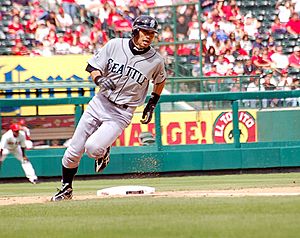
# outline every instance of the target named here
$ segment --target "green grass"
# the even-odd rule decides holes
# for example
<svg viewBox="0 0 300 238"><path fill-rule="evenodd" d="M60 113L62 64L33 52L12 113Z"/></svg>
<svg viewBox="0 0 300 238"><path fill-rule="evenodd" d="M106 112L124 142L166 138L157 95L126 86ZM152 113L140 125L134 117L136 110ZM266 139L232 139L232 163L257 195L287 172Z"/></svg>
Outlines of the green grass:
<svg viewBox="0 0 300 238"><path fill-rule="evenodd" d="M102 237L106 238L115 237L135 238L154 237L180 237L184 238L195 237L250 237L300 237L300 196L292 196L290 197L260 197L194 198L136 197L98 199L81 201L70 201L55 203L36 204L5 206L0 206L0 237L26 237L30 238L39 237ZM256 187L295 186L300 185L300 173L280 173L278 174L258 174L215 176L202 176L132 179L122 179L76 180L74 186L75 194L95 194L96 190L112 186L127 185L141 185L154 186L157 191L182 190L191 190L224 189ZM13 196L51 196L55 191L55 187L59 186L59 182L46 182L34 186L28 183L8 184L0 184L0 197Z"/></svg>

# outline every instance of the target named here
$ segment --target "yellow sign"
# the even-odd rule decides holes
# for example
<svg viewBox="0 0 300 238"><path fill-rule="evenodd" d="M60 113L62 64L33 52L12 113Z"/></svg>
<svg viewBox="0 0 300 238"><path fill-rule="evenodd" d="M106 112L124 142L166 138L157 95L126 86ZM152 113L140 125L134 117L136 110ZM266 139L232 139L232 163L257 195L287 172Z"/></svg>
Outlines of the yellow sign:
<svg viewBox="0 0 300 238"><path fill-rule="evenodd" d="M232 111L225 111L217 110L215 111L202 111L198 112L194 111L182 112L170 112L161 114L161 125L162 141L163 145L192 144L233 143L232 118ZM154 120L147 125L143 125L139 121L141 118L141 113L136 113L130 125L125 130L115 143L115 145L130 146L136 146L140 144L139 139L140 132L151 132L155 137L155 129ZM256 110L239 111L239 120L240 136L241 142L256 142Z"/></svg>
<svg viewBox="0 0 300 238"><path fill-rule="evenodd" d="M37 83L42 82L50 82L87 81L89 80L89 73L85 71L87 65L87 61L92 55L68 55L66 56L40 57L38 56L31 57L23 56L22 57L10 56L0 57L0 83L12 83L33 82ZM62 113L67 114L74 114L74 105L69 106L47 106L39 107L39 115L51 114L53 115ZM61 89L57 88L52 90L46 89L42 89L45 93L41 94L43 98L48 98L52 96L59 97L78 96L78 93L61 93L57 94L54 92ZM24 116L27 115L34 115L35 113L36 107L22 107L22 108L8 114L2 113L2 115L14 115L19 114ZM23 94L14 94L11 98L35 98L35 89L31 89L31 94L25 94L25 90L17 90Z"/></svg>

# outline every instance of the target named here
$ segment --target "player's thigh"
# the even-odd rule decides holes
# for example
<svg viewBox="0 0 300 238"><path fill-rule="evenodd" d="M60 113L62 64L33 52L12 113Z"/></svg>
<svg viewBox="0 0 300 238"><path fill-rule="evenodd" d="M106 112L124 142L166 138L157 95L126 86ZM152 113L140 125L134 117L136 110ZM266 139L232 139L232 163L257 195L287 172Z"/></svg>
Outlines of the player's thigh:
<svg viewBox="0 0 300 238"><path fill-rule="evenodd" d="M105 149L113 144L116 139L118 138L124 129L120 124L114 121L104 121L101 125L88 139L85 146L88 150L88 148L96 150L97 149Z"/></svg>
<svg viewBox="0 0 300 238"><path fill-rule="evenodd" d="M18 147L14 150L10 152L15 156L15 158L21 162L23 162L23 159L21 147Z"/></svg>
<svg viewBox="0 0 300 238"><path fill-rule="evenodd" d="M92 134L96 131L99 126L100 122L93 117L88 111L85 111L82 116L79 122L73 135L71 140L70 145L78 150L84 150L84 146L86 142L86 141L90 136Z"/></svg>

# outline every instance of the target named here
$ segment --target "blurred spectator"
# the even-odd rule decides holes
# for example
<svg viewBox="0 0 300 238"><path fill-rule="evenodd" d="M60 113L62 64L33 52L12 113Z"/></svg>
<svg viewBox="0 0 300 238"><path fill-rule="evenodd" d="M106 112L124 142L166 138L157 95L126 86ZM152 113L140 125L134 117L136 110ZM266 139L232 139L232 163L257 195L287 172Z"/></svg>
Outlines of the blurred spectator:
<svg viewBox="0 0 300 238"><path fill-rule="evenodd" d="M206 54L205 55L204 60L205 58L205 63L209 64L213 64L217 59L217 54L216 56L215 48L212 46L211 45L208 49Z"/></svg>
<svg viewBox="0 0 300 238"><path fill-rule="evenodd" d="M277 46L274 53L271 55L271 59L273 64L273 67L281 69L284 69L288 67L289 63L288 56L284 54L283 55L283 50L282 46Z"/></svg>
<svg viewBox="0 0 300 238"><path fill-rule="evenodd" d="M26 33L35 34L36 30L38 26L36 19L37 18L33 15L30 15L30 17L28 21L27 20L25 29Z"/></svg>
<svg viewBox="0 0 300 238"><path fill-rule="evenodd" d="M292 78L288 76L288 70L286 69L282 69L280 72L279 78L277 86L277 90L291 90L291 87L293 83L293 79ZM285 88L287 87L288 89Z"/></svg>
<svg viewBox="0 0 300 238"><path fill-rule="evenodd" d="M14 39L22 37L24 34L24 30L23 26L20 22L20 17L18 15L14 15L12 19L12 21L8 26L8 33L9 33L11 38Z"/></svg>
<svg viewBox="0 0 300 238"><path fill-rule="evenodd" d="M235 76L239 75L235 72L234 72L232 68L229 68L226 73L225 76L231 76L233 77L225 78L223 81L222 91L228 91L235 92L240 91L239 83L239 79L233 76Z"/></svg>
<svg viewBox="0 0 300 238"><path fill-rule="evenodd" d="M69 15L72 19L74 21L77 16L77 5L75 0L61 0L62 8L63 8L65 13Z"/></svg>
<svg viewBox="0 0 300 238"><path fill-rule="evenodd" d="M262 49L264 47L262 43L262 36L261 35L257 35L254 42L252 44L253 48L257 48Z"/></svg>
<svg viewBox="0 0 300 238"><path fill-rule="evenodd" d="M74 38L70 49L70 52L74 54L78 54L86 52L89 52L89 43L88 38L82 37L80 33L81 32L76 31L74 34Z"/></svg>
<svg viewBox="0 0 300 238"><path fill-rule="evenodd" d="M29 49L25 46L24 45L22 41L20 39L16 39L16 42L15 46L12 47L12 55L20 56L29 55L30 53Z"/></svg>
<svg viewBox="0 0 300 238"><path fill-rule="evenodd" d="M204 12L210 12L212 9L215 3L215 0L200 0L203 13Z"/></svg>
<svg viewBox="0 0 300 238"><path fill-rule="evenodd" d="M295 46L294 48L294 52L289 55L288 58L289 62L289 66L295 68L300 69L300 46Z"/></svg>
<svg viewBox="0 0 300 238"><path fill-rule="evenodd" d="M287 30L290 34L294 34L295 35L300 34L300 22L299 15L297 13L293 13L291 17L287 23L286 26Z"/></svg>
<svg viewBox="0 0 300 238"><path fill-rule="evenodd" d="M77 8L78 6L77 12L79 9L79 15L81 24L82 23L84 23L88 17L88 10L87 10L90 5L93 1L89 0L76 0L77 6L78 4Z"/></svg>
<svg viewBox="0 0 300 238"><path fill-rule="evenodd" d="M254 47L252 51L252 55L251 59L253 63L256 67L267 69L269 69L271 66L271 61L268 57L268 53L265 49L264 51L259 49L259 48Z"/></svg>
<svg viewBox="0 0 300 238"><path fill-rule="evenodd" d="M235 59L241 60L245 60L245 59L249 58L247 51L242 48L239 42L238 41L234 47L233 46L232 55L233 55Z"/></svg>
<svg viewBox="0 0 300 238"><path fill-rule="evenodd" d="M286 27L286 23L281 23L278 17L277 16L274 20L274 21L271 26L271 30L273 34L285 34L287 32Z"/></svg>
<svg viewBox="0 0 300 238"><path fill-rule="evenodd" d="M298 0L292 0L292 3L294 7L294 12L298 13L299 15L300 13L300 1Z"/></svg>
<svg viewBox="0 0 300 238"><path fill-rule="evenodd" d="M48 36L49 32L50 29L46 26L46 24L44 20L40 20L39 22L38 20L38 28L36 29L35 36L36 41L41 42L43 42L46 38Z"/></svg>
<svg viewBox="0 0 300 238"><path fill-rule="evenodd" d="M191 49L186 46L188 45L184 44L179 44L177 50L177 54L180 56L186 56L190 55Z"/></svg>
<svg viewBox="0 0 300 238"><path fill-rule="evenodd" d="M225 6L225 4L222 8L222 10L225 15L227 20L232 21L234 21L241 18L241 15L239 7L236 5L236 1L234 0L230 0L228 5Z"/></svg>
<svg viewBox="0 0 300 238"><path fill-rule="evenodd" d="M218 14L221 18L225 18L226 20L226 16L222 9L223 9L224 4L224 0L217 0L213 8L218 12Z"/></svg>
<svg viewBox="0 0 300 238"><path fill-rule="evenodd" d="M44 20L46 21L46 25L51 29L55 29L57 25L56 14L54 11L50 11L45 17Z"/></svg>
<svg viewBox="0 0 300 238"><path fill-rule="evenodd" d="M218 76L223 76L218 72L217 71L217 66L218 65L214 64L212 66L211 64L211 69L205 73L205 76L213 77L217 77L216 78L207 80L204 82L206 84L204 85L208 90L209 91L213 92L217 91L219 83L221 83L217 79Z"/></svg>
<svg viewBox="0 0 300 238"><path fill-rule="evenodd" d="M218 40L223 41L227 40L228 38L228 36L224 30L220 28L220 27L219 23L216 23L215 26L215 32Z"/></svg>
<svg viewBox="0 0 300 238"><path fill-rule="evenodd" d="M204 22L201 27L205 30L210 34L215 31L215 25L216 23L214 22L212 17L210 15ZM221 29L223 29L222 27Z"/></svg>
<svg viewBox="0 0 300 238"><path fill-rule="evenodd" d="M199 62L199 54L196 49L197 48L192 48L189 55L188 55L187 59L187 63L192 64L198 64Z"/></svg>
<svg viewBox="0 0 300 238"><path fill-rule="evenodd" d="M265 92L266 91L272 91L276 90L276 84L271 82L273 81L274 83L273 77L272 79L272 74L267 74L264 78L262 85ZM278 101L278 99L267 99L266 102L264 100L263 107L275 107L277 105Z"/></svg>
<svg viewBox="0 0 300 238"><path fill-rule="evenodd" d="M129 8L130 12L134 15L134 19L140 15L142 14L142 12L139 7L139 3L138 0L131 0L129 3Z"/></svg>
<svg viewBox="0 0 300 238"><path fill-rule="evenodd" d="M233 69L233 73L234 72L238 75L243 75L244 73L244 65L242 60L237 60L234 65Z"/></svg>
<svg viewBox="0 0 300 238"><path fill-rule="evenodd" d="M31 2L31 0L12 0L11 3L12 1L12 6L15 12L16 11L17 11L19 16L22 18L26 15L24 14L28 14L28 11L26 11L26 6L30 6L29 5ZM13 13L12 15L14 15Z"/></svg>
<svg viewBox="0 0 300 238"><path fill-rule="evenodd" d="M199 30L200 25L198 21L197 15L194 15L191 22L189 24L189 28L187 33L188 35L188 39L191 40L198 40L200 39Z"/></svg>
<svg viewBox="0 0 300 238"><path fill-rule="evenodd" d="M52 56L52 52L50 47L46 45L50 43L47 41L43 42L39 42L37 43L35 48L31 51L30 55L33 56L40 56L47 57Z"/></svg>
<svg viewBox="0 0 300 238"><path fill-rule="evenodd" d="M13 5L13 7L19 6L18 7L30 6L29 5L29 3L32 1L30 0L13 0L11 1Z"/></svg>
<svg viewBox="0 0 300 238"><path fill-rule="evenodd" d="M217 55L219 54L219 49L217 47L217 43L218 41L217 36L215 32L212 33L212 34L207 37L206 46L207 50L208 49L212 46L215 50Z"/></svg>
<svg viewBox="0 0 300 238"><path fill-rule="evenodd" d="M73 33L71 28L67 28L63 37L64 42L69 43L67 44L72 45L74 37L73 38Z"/></svg>
<svg viewBox="0 0 300 238"><path fill-rule="evenodd" d="M72 46L66 42L64 42L64 40L63 36L59 36L57 41L54 46L55 52L56 54L61 55L69 54L70 52L70 47Z"/></svg>
<svg viewBox="0 0 300 238"><path fill-rule="evenodd" d="M46 37L45 40L48 41L49 45L52 47L54 47L54 45L58 40L57 34L56 34L55 30L51 29Z"/></svg>
<svg viewBox="0 0 300 238"><path fill-rule="evenodd" d="M284 70L281 70L281 75L279 76L279 80L276 91L277 90L288 91L292 90L293 80L291 77L288 77L288 72L286 69L282 69ZM284 103L286 103L286 106L293 106L293 107L297 105L297 99L295 98L285 98L287 99L282 99L278 100L277 105L278 106L285 106Z"/></svg>
<svg viewBox="0 0 300 238"><path fill-rule="evenodd" d="M177 19L177 24L176 28L177 36L178 40L182 40L187 38L188 26L189 22L186 17L185 15L179 15Z"/></svg>
<svg viewBox="0 0 300 238"><path fill-rule="evenodd" d="M66 13L65 12L63 8L59 8L57 16L56 15L57 23L56 21L57 26L64 30L68 27L72 26L73 25L73 21L70 15Z"/></svg>
<svg viewBox="0 0 300 238"><path fill-rule="evenodd" d="M227 35L228 35L232 32L235 32L236 28L236 25L232 23L234 22L228 21L227 21L225 17L222 17L220 21L219 20L218 24L220 27L220 29L224 30Z"/></svg>
<svg viewBox="0 0 300 238"><path fill-rule="evenodd" d="M247 87L246 91L249 92L257 92L262 91L260 86L259 83L260 82L259 78L250 77L250 82ZM259 100L254 99L250 99L248 100L244 100L245 106L253 108L257 108L259 104Z"/></svg>
<svg viewBox="0 0 300 238"><path fill-rule="evenodd" d="M278 15L279 21L282 23L286 23L288 22L291 15L293 11L293 7L291 5L290 1L282 2L284 1L277 1L275 8L279 10Z"/></svg>
<svg viewBox="0 0 300 238"><path fill-rule="evenodd" d="M90 34L90 40L93 47L94 49L96 46L96 44L101 44L101 45L105 44L108 40L108 37L105 31L102 31L101 29L94 27L92 27Z"/></svg>
<svg viewBox="0 0 300 238"><path fill-rule="evenodd" d="M216 65L217 71L220 75L225 75L227 72L229 68L229 65L224 58L224 55L220 54L222 55L218 55L218 57L216 61L215 60L214 65Z"/></svg>
<svg viewBox="0 0 300 238"><path fill-rule="evenodd" d="M251 75L257 68L258 67L253 64L251 59L247 59L244 64L243 66L244 68L244 74L247 75Z"/></svg>
<svg viewBox="0 0 300 238"><path fill-rule="evenodd" d="M0 39L6 39L6 36L4 32L0 29Z"/></svg>
<svg viewBox="0 0 300 238"><path fill-rule="evenodd" d="M40 20L48 13L44 11L44 10L40 5L39 1L35 0L32 5L33 5L33 9L30 11L30 15L34 15L37 20Z"/></svg>
<svg viewBox="0 0 300 238"><path fill-rule="evenodd" d="M245 33L240 42L241 48L242 48L249 54L253 47L248 35L246 34Z"/></svg>
<svg viewBox="0 0 300 238"><path fill-rule="evenodd" d="M269 69L267 71L266 69L262 75L261 82L261 83L263 86L265 82L267 82L266 84L265 91L266 90L274 90L275 89L278 83L279 82L275 79L273 70ZM272 88L270 88L267 87L271 87ZM273 88L274 86L275 88ZM267 88L268 88L269 89L266 89Z"/></svg>
<svg viewBox="0 0 300 238"><path fill-rule="evenodd" d="M260 28L261 24L257 19L252 16L253 15L249 13L245 16L244 21L244 30L250 37L254 39L255 37L258 33L258 29Z"/></svg>
<svg viewBox="0 0 300 238"><path fill-rule="evenodd" d="M230 49L226 49L224 55L225 60L227 60L227 63L234 63L236 59L235 58L231 52L231 50Z"/></svg>
<svg viewBox="0 0 300 238"><path fill-rule="evenodd" d="M161 34L161 40L163 41L167 41L171 39L174 39L173 31L170 25L166 25L162 31Z"/></svg>

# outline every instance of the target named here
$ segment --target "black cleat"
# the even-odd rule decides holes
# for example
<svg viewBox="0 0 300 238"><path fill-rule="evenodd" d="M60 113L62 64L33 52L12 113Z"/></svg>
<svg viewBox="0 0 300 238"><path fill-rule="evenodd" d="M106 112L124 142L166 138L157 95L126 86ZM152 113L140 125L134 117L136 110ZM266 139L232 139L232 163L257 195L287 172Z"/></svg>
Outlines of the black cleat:
<svg viewBox="0 0 300 238"><path fill-rule="evenodd" d="M38 179L32 179L34 180L29 179L29 182L33 184L37 184L40 183Z"/></svg>
<svg viewBox="0 0 300 238"><path fill-rule="evenodd" d="M73 196L72 194L73 190L71 186L70 187L69 183L65 183L64 185L63 183L61 189L58 189L58 191L51 199L51 201L56 201L67 200L71 200Z"/></svg>
<svg viewBox="0 0 300 238"><path fill-rule="evenodd" d="M107 166L110 160L110 147L108 147L107 150L106 154L102 157L96 160L95 161L95 172L99 173L103 171Z"/></svg>

